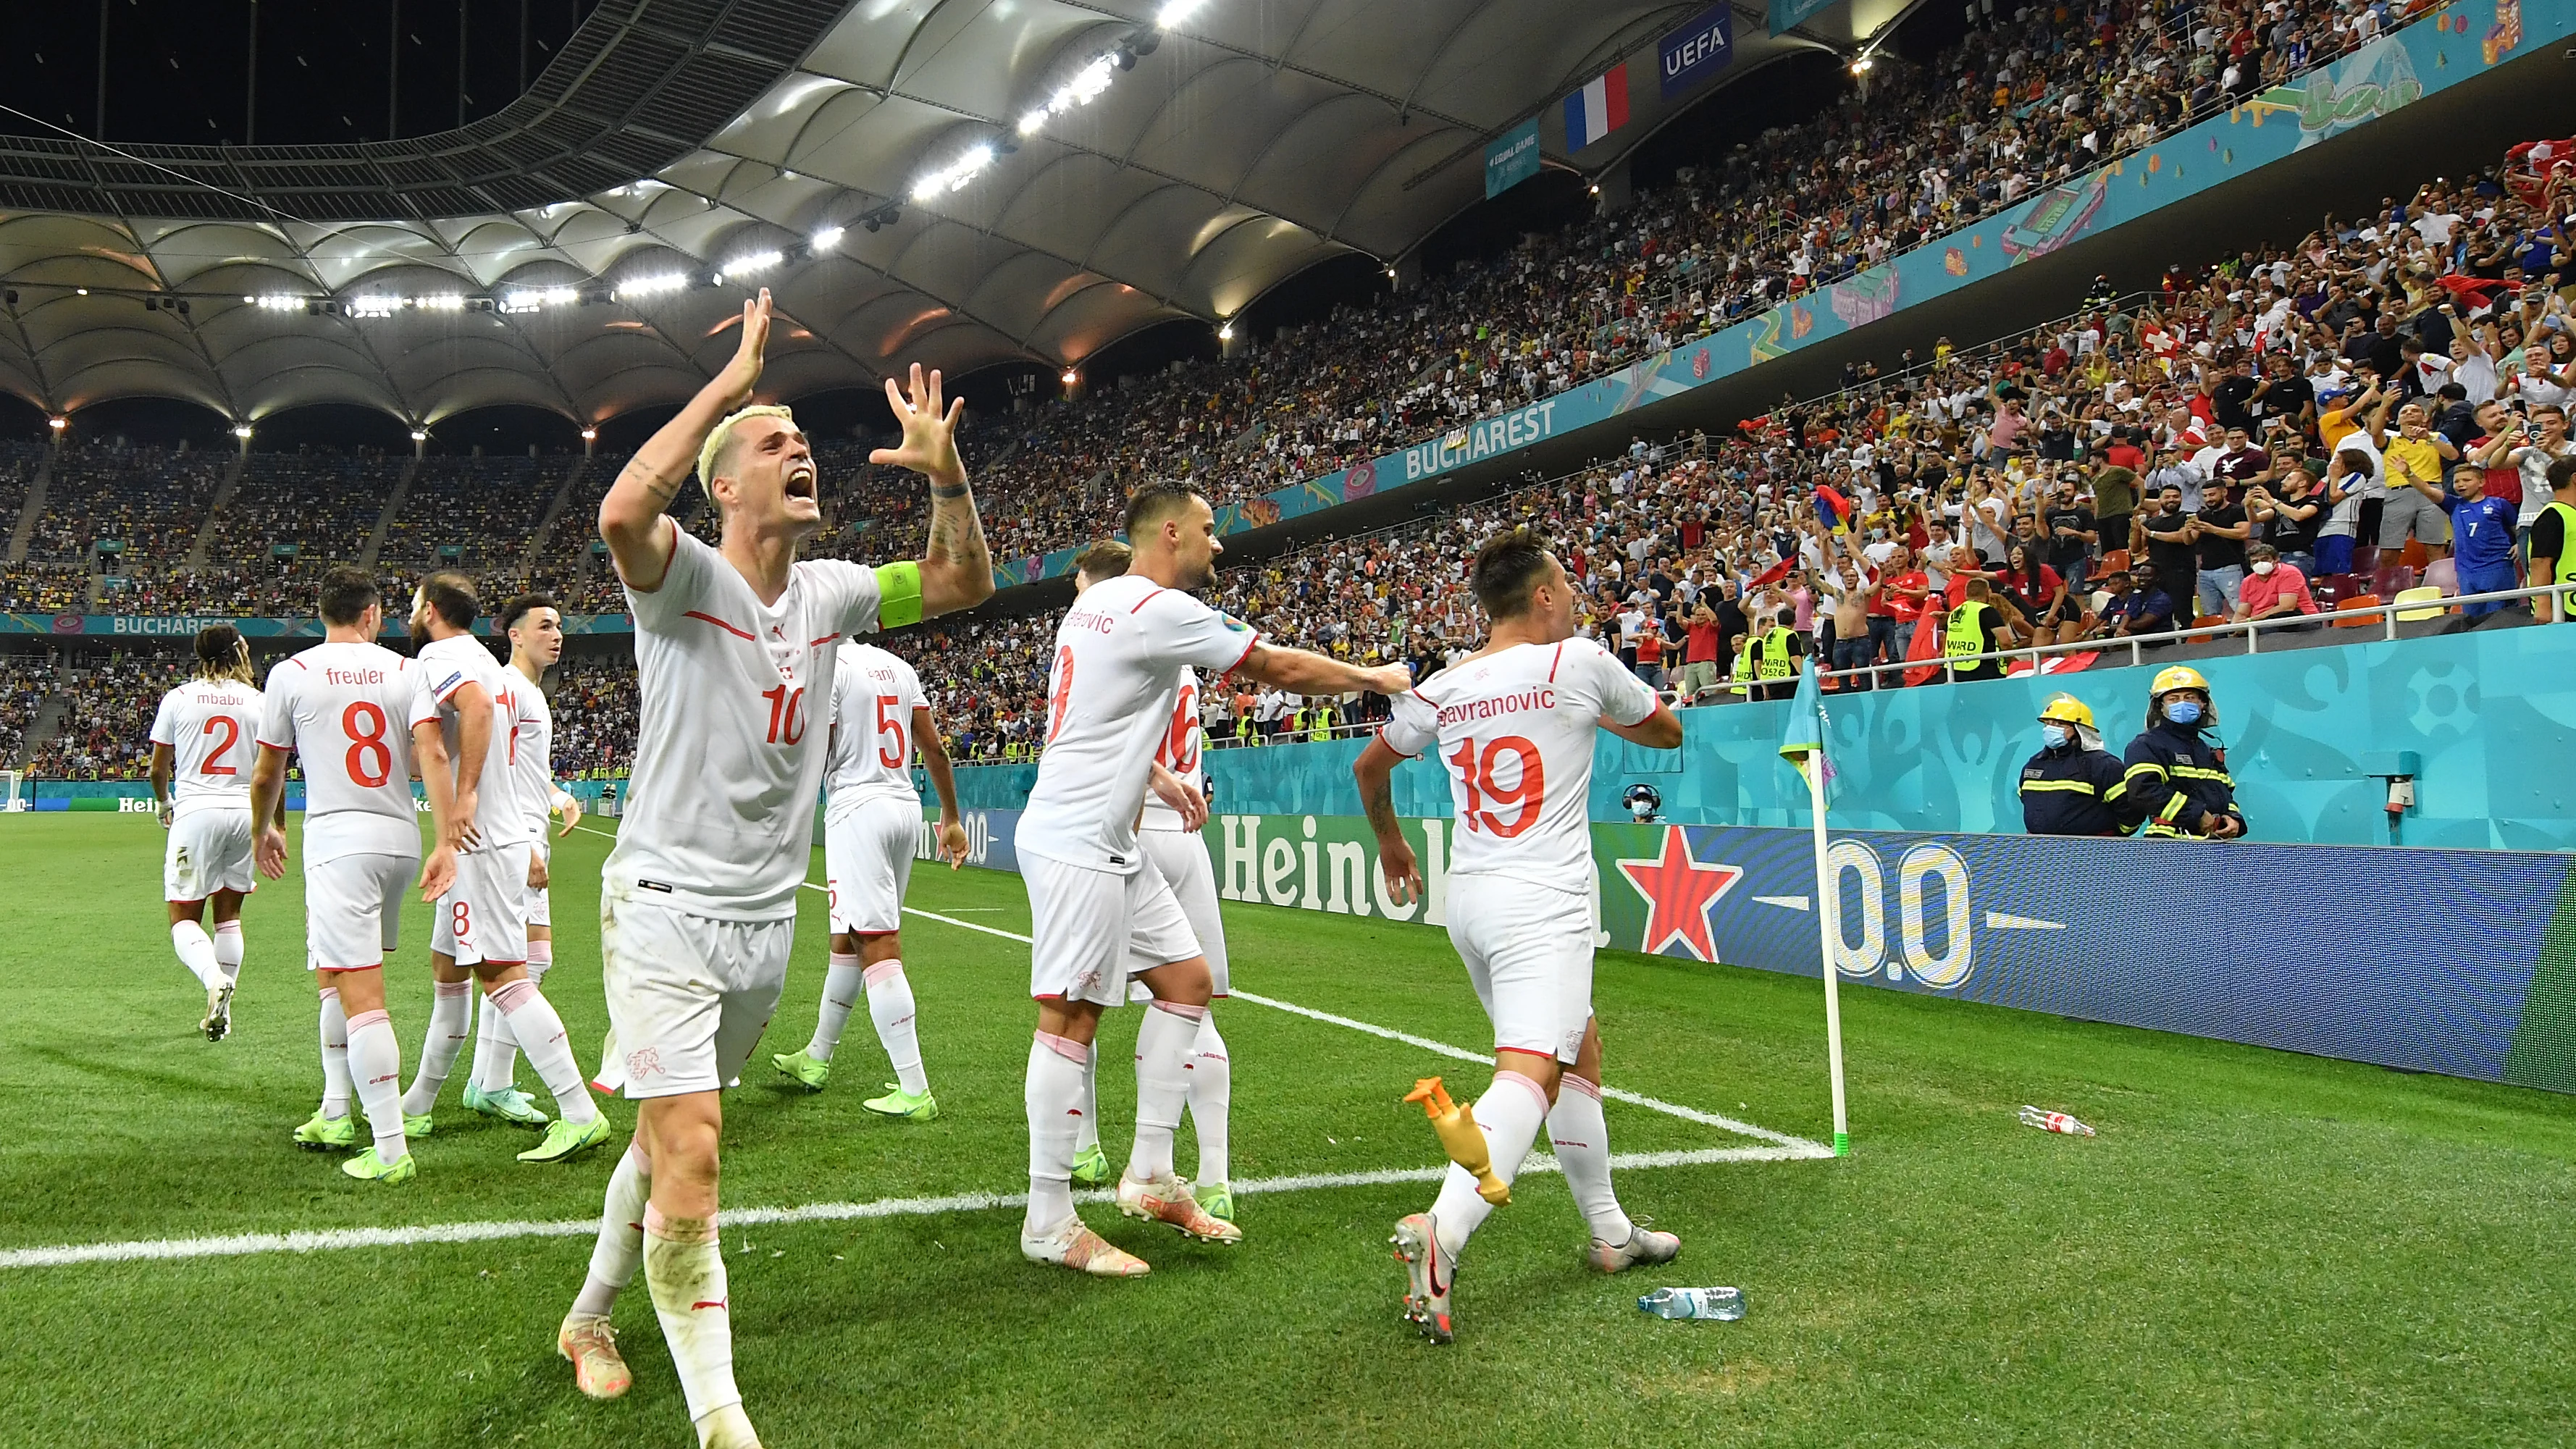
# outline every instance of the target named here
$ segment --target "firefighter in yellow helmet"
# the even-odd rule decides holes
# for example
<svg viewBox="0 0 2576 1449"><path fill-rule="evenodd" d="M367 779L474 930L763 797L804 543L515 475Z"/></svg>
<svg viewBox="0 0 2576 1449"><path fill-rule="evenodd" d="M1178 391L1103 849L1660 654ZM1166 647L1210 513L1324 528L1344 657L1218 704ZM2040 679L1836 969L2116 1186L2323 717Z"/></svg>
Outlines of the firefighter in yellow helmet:
<svg viewBox="0 0 2576 1449"><path fill-rule="evenodd" d="M2245 835L2247 824L2237 804L2223 749L2209 737L2218 720L2208 682L2196 669L2174 665L2158 672L2152 681L2144 730L2130 743L2125 753L2123 819L2148 838L2234 839Z"/></svg>
<svg viewBox="0 0 2576 1449"><path fill-rule="evenodd" d="M2123 836L2130 832L2119 810L2128 793L2122 761L2103 750L2091 709L2073 695L2061 692L2050 697L2038 714L2044 745L2022 768L2019 789L2027 832L2034 835Z"/></svg>

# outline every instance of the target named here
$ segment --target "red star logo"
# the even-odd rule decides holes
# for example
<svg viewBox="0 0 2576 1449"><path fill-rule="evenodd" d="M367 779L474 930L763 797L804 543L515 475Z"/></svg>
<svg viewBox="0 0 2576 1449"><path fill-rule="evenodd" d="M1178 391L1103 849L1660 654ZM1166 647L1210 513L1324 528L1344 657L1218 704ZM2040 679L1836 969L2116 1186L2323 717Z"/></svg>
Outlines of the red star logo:
<svg viewBox="0 0 2576 1449"><path fill-rule="evenodd" d="M1694 959L1713 962L1717 959L1709 911L1745 874L1734 866L1701 864L1692 854L1680 826L1667 826L1659 857L1651 859L1620 859L1614 864L1651 907L1640 949L1654 954L1676 939Z"/></svg>

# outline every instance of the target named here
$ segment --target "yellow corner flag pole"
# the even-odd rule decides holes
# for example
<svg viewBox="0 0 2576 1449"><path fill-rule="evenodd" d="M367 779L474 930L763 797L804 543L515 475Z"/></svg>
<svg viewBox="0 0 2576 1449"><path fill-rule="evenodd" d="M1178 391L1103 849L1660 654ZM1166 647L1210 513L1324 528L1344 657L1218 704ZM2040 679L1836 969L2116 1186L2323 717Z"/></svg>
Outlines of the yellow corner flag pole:
<svg viewBox="0 0 2576 1449"><path fill-rule="evenodd" d="M1841 935L1838 919L1839 891L1830 867L1824 768L1820 750L1798 764L1807 781L1813 814L1813 843L1828 1046L1834 1153L1839 1157L1848 1155L1849 1145L1841 1024L1839 1015L1837 950Z"/></svg>

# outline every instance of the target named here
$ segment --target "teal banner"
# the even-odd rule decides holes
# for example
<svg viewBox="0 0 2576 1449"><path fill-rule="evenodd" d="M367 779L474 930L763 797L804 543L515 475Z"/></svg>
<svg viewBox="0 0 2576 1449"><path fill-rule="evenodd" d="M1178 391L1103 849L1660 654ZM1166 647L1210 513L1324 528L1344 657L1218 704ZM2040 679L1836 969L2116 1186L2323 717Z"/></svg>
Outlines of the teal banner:
<svg viewBox="0 0 2576 1449"><path fill-rule="evenodd" d="M1833 0L1770 0L1768 8L1768 27L1771 35L1776 36L1787 32L1830 5Z"/></svg>
<svg viewBox="0 0 2576 1449"><path fill-rule="evenodd" d="M1220 534L1260 528L1436 477L1470 463L1601 423L1881 320L1895 311L1994 277L2088 235L2157 211L2566 38L2576 27L2576 0L2449 6L2149 148L1778 308L1536 403L1295 486L1217 510ZM1070 572L1073 549L998 563L996 580L1006 587Z"/></svg>
<svg viewBox="0 0 2576 1449"><path fill-rule="evenodd" d="M1507 131L1487 146L1484 154L1485 172L1485 197L1490 199L1537 175L1542 168L1539 124L1535 115Z"/></svg>

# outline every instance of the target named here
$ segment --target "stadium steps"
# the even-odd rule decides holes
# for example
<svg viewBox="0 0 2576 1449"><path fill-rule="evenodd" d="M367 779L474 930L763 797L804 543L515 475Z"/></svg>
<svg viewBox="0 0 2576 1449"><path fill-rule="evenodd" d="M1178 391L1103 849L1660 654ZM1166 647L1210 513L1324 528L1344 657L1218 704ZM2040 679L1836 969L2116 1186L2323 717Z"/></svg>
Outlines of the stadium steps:
<svg viewBox="0 0 2576 1449"><path fill-rule="evenodd" d="M48 448L43 455L23 501L21 511L10 536L6 557L6 561L13 564L25 562L34 529L42 514L53 464L58 454L58 448Z"/></svg>
<svg viewBox="0 0 2576 1449"><path fill-rule="evenodd" d="M399 518L410 487L420 468L422 458L416 454L404 467L389 495L359 560L359 567L373 569L377 563L380 551L392 525Z"/></svg>
<svg viewBox="0 0 2576 1449"><path fill-rule="evenodd" d="M586 455L570 469L555 493L546 511L534 528L519 565L521 578L533 578L542 558L544 549L554 528L590 467L592 459Z"/></svg>
<svg viewBox="0 0 2576 1449"><path fill-rule="evenodd" d="M240 448L210 503L207 514L186 557L185 567L194 571L205 566L220 517L236 496L246 471L248 451Z"/></svg>
<svg viewBox="0 0 2576 1449"><path fill-rule="evenodd" d="M71 701L68 682L60 670L54 676L52 689L45 695L24 735L20 750L20 760L33 760L58 738Z"/></svg>

